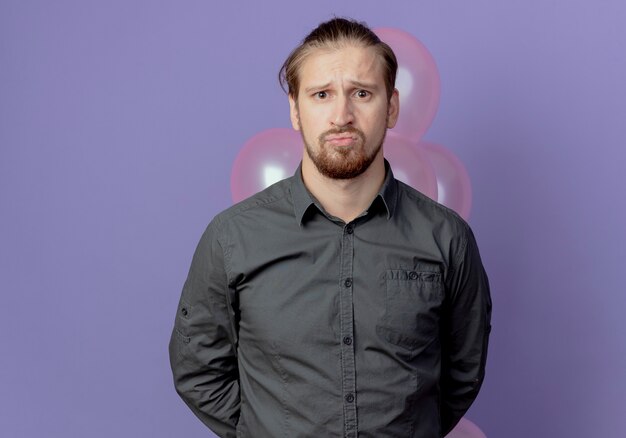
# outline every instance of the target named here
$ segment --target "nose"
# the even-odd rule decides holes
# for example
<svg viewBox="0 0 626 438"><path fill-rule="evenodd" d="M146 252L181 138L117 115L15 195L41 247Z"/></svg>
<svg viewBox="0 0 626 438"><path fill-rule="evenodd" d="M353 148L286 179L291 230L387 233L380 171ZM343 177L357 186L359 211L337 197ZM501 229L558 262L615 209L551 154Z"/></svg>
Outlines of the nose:
<svg viewBox="0 0 626 438"><path fill-rule="evenodd" d="M341 127L349 125L353 122L354 118L353 111L351 103L347 97L343 96L338 96L335 102L335 105L332 117L332 124L337 127Z"/></svg>

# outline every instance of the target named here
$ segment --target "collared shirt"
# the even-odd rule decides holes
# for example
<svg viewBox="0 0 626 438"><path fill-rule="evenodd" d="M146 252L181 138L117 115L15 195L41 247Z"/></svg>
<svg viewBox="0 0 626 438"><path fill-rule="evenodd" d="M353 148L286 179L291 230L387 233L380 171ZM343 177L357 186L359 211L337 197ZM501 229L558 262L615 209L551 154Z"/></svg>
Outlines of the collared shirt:
<svg viewBox="0 0 626 438"><path fill-rule="evenodd" d="M170 344L170 356L176 390L196 415L220 437L409 437L434 438L443 436L457 423L475 398L483 381L491 313L489 286L471 229L458 215L394 178L387 162L386 176L380 191L366 211L348 224L328 214L307 190L301 176L301 171L215 216L198 244L181 296Z"/></svg>

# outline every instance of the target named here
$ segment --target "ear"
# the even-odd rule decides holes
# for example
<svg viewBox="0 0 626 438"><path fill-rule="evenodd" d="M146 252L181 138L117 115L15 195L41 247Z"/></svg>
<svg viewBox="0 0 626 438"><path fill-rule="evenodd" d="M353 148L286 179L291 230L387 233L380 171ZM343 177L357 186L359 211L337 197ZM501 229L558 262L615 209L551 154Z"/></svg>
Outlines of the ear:
<svg viewBox="0 0 626 438"><path fill-rule="evenodd" d="M388 109L388 113L387 128L392 128L395 126L399 116L399 92L395 88L389 101Z"/></svg>
<svg viewBox="0 0 626 438"><path fill-rule="evenodd" d="M300 131L300 122L297 102L295 101L294 97L290 94L289 96L290 114L291 123L294 130L299 131Z"/></svg>

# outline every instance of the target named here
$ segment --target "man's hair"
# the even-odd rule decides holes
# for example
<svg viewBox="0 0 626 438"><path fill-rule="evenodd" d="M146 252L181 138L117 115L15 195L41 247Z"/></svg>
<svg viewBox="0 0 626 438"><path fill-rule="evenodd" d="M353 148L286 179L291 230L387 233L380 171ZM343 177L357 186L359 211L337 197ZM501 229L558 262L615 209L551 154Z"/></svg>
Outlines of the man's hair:
<svg viewBox="0 0 626 438"><path fill-rule="evenodd" d="M383 61L385 85L388 99L390 99L394 90L398 65L396 57L392 49L377 36L365 23L343 18L335 18L321 24L308 35L304 39L301 44L292 51L282 66L279 72L279 81L283 90L297 101L300 81L299 75L301 66L309 54L315 49L324 48L339 49L351 44L363 47L373 47L377 50Z"/></svg>

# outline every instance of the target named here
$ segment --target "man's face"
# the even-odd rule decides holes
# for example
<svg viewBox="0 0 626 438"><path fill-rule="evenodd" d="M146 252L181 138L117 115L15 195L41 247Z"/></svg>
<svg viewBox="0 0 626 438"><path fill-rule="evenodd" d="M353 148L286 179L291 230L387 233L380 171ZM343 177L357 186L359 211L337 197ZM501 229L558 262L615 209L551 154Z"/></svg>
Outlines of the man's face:
<svg viewBox="0 0 626 438"><path fill-rule="evenodd" d="M289 96L291 120L294 129L301 131L306 151L302 160L311 160L321 174L334 179L351 179L363 173L381 152L381 148L387 128L395 126L398 114L398 95L395 89L390 101L387 97L384 79L384 68L382 59L374 47L362 47L350 44L340 49L314 49L302 63L299 73L300 84L298 102Z"/></svg>

